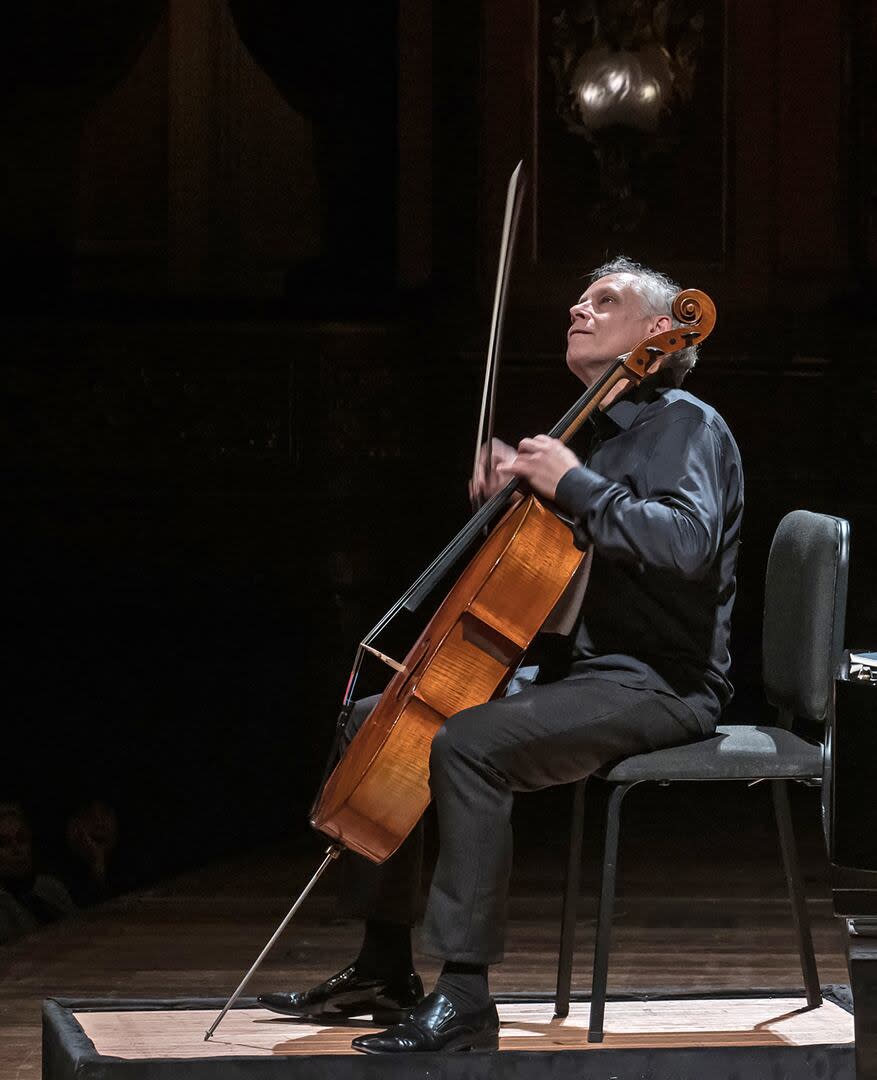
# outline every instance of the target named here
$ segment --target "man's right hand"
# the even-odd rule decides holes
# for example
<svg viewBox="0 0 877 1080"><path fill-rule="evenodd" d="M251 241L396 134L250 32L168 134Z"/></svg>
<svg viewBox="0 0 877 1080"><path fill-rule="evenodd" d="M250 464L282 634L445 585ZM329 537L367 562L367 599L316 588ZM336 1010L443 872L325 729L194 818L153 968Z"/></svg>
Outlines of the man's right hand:
<svg viewBox="0 0 877 1080"><path fill-rule="evenodd" d="M469 483L469 494L474 504L483 503L508 484L509 476L500 476L497 472L497 465L501 463L509 463L516 458L517 452L513 447L494 437L491 442L490 467L488 471L488 448L486 442L481 449L475 473Z"/></svg>

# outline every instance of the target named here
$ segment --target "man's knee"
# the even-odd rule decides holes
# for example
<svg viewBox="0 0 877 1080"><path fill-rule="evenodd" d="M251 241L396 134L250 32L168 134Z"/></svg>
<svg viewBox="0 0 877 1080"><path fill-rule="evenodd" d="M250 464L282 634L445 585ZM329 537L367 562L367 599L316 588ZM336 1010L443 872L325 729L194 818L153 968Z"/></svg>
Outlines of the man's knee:
<svg viewBox="0 0 877 1080"><path fill-rule="evenodd" d="M479 761L482 755L479 734L484 718L481 714L486 706L477 706L463 711L447 719L433 738L430 755L430 769L432 773L440 770L444 771L463 761L472 763Z"/></svg>

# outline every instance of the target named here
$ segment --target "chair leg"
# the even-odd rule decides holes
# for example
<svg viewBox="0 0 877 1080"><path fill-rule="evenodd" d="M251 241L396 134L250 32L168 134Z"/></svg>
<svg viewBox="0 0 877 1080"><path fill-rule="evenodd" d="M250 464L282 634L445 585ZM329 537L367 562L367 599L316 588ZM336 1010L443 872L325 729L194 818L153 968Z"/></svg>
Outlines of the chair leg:
<svg viewBox="0 0 877 1080"><path fill-rule="evenodd" d="M621 803L631 784L619 784L613 788L607 808L605 839L600 898L598 909L588 1036L588 1042L602 1042L608 971L608 962L615 894L618 846L619 840Z"/></svg>
<svg viewBox="0 0 877 1080"><path fill-rule="evenodd" d="M584 800L586 783L586 779L576 782L574 787L569 849L563 901L555 1003L555 1016L561 1018L568 1016L570 995L577 906L579 891L584 819Z"/></svg>
<svg viewBox="0 0 877 1080"><path fill-rule="evenodd" d="M785 874L790 898L808 1006L817 1007L822 1003L822 999L810 926L789 805L787 780L771 780L771 786Z"/></svg>

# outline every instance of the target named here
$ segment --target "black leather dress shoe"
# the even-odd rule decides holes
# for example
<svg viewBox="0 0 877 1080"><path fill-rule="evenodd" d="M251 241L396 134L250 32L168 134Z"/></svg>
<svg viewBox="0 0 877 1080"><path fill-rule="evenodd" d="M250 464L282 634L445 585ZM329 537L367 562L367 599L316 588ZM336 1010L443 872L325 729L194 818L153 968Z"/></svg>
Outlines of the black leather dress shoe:
<svg viewBox="0 0 877 1080"><path fill-rule="evenodd" d="M435 1051L481 1051L498 1049L499 1021L495 1004L491 1001L487 1008L461 1015L450 1000L442 994L433 992L408 1014L407 1019L383 1032L361 1036L352 1041L353 1049L372 1054Z"/></svg>
<svg viewBox="0 0 877 1080"><path fill-rule="evenodd" d="M360 974L354 963L306 992L265 994L258 997L258 1004L269 1010L289 1016L331 1020L371 1014L375 1023L390 1024L403 1019L423 998L423 989L420 977L414 972L396 978L381 978Z"/></svg>

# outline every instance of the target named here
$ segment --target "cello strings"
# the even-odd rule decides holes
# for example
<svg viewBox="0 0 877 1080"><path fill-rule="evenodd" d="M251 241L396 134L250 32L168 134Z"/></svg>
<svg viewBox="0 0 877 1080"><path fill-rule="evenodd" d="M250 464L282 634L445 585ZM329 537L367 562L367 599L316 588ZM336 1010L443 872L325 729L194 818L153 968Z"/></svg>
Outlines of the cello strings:
<svg viewBox="0 0 877 1080"><path fill-rule="evenodd" d="M424 570L363 639L363 644L370 644L374 638L441 566L456 558L484 527L488 525L498 512L504 508L511 496L521 484L517 479L513 479L483 504L456 535ZM557 438L561 436L608 381L609 372L583 394L551 430L551 436Z"/></svg>
<svg viewBox="0 0 877 1080"><path fill-rule="evenodd" d="M515 478L484 503L456 535L422 572L363 638L357 650L345 693L344 704L348 704L362 667L364 646L369 645L412 599L418 593L417 603L409 610L414 610L441 578L443 574L461 555L480 532L490 524L497 513L503 509L521 483ZM625 354L578 399L550 431L549 436L561 439L566 432L576 430L575 423L595 398L618 378L617 371L629 354Z"/></svg>
<svg viewBox="0 0 877 1080"><path fill-rule="evenodd" d="M476 511L464 527L426 568L365 636L357 649L345 693L344 703L348 704L360 672L365 649L406 605L413 611L435 586L436 582L452 565L478 533L490 523L496 513L505 506L520 484L516 478L489 499ZM625 376L621 372L622 365L634 354L649 349L649 343L658 339L653 337L642 342L633 350L616 358L614 363L573 405L549 432L550 437L561 439L572 436L589 416L609 388ZM686 326L700 325L703 320L702 309L698 309L696 318L687 318L676 310L678 295L673 306L674 315ZM662 352L673 351L668 349L662 341ZM711 332L713 323L708 324L707 335ZM638 383L642 376L633 376ZM684 339L693 335L678 335ZM411 605L412 598L416 598L416 603ZM670 344L677 344L670 338ZM629 376L634 374L628 369Z"/></svg>

